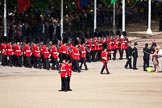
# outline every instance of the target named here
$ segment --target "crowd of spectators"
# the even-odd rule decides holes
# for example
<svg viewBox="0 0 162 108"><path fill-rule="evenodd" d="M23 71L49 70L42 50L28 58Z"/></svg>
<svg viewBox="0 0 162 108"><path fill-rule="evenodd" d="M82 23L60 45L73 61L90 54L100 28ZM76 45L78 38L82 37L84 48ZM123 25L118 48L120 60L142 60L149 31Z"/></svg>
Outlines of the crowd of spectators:
<svg viewBox="0 0 162 108"><path fill-rule="evenodd" d="M41 14L37 11L32 12L32 13L28 12L24 12L23 14L18 15L11 10L8 10L7 25L8 23L8 32L7 34L8 40L13 41L21 41L27 39L27 38L32 41L36 40L47 41L56 38L60 40L61 39L60 34L60 15L59 11L55 11L54 9L49 8L42 14L41 12ZM69 14L66 10L67 7L65 7L64 18L64 32L70 32L81 31L79 32L93 30L93 20L94 16L93 7L93 3L89 4L85 9L85 7L79 10L74 11ZM139 2L132 6L126 7L126 23L128 23L140 21L146 21L147 17L148 9L148 5L147 1L142 1L144 2ZM113 18L113 6L108 7L100 3L97 6L97 27L112 26ZM162 8L162 3L157 2L153 2L152 5L152 13L153 19L159 17L160 17ZM117 29L121 29L122 25L122 6L120 5L116 5L116 27ZM3 20L1 20L0 24L3 25ZM0 19L4 19L3 18L1 14ZM1 28L3 32L3 28L1 27Z"/></svg>

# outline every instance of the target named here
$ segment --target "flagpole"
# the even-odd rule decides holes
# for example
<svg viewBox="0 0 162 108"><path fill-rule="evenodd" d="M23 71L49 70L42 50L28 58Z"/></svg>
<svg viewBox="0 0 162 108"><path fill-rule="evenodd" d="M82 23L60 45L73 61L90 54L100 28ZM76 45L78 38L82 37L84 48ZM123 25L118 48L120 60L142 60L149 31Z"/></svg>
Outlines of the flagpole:
<svg viewBox="0 0 162 108"><path fill-rule="evenodd" d="M125 31L125 0L122 0L122 31Z"/></svg>
<svg viewBox="0 0 162 108"><path fill-rule="evenodd" d="M148 34L152 34L151 25L151 0L149 0L148 3L149 7L148 5L148 28L146 33Z"/></svg>
<svg viewBox="0 0 162 108"><path fill-rule="evenodd" d="M61 0L61 19L60 24L61 22L60 26L61 24L61 31L60 29L61 34L60 32L61 38L62 40L63 30L63 0Z"/></svg>
<svg viewBox="0 0 162 108"><path fill-rule="evenodd" d="M94 32L95 32L97 25L97 12L95 11L97 11L96 7L97 3L97 0L94 0Z"/></svg>
<svg viewBox="0 0 162 108"><path fill-rule="evenodd" d="M8 36L7 35L7 11L6 0L4 0L4 37Z"/></svg>
<svg viewBox="0 0 162 108"><path fill-rule="evenodd" d="M113 30L114 34L116 30L115 29L115 22L116 24L115 20L116 22L115 17L115 13L116 15L115 10L115 4L117 3L114 3L113 6Z"/></svg>

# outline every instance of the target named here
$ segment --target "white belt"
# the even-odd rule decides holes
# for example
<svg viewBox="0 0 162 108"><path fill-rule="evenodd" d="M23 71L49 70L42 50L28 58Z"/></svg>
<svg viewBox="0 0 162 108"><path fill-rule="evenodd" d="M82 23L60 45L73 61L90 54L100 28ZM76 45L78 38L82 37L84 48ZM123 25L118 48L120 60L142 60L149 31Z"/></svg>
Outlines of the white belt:
<svg viewBox="0 0 162 108"><path fill-rule="evenodd" d="M16 50L16 52L21 52L21 50Z"/></svg>
<svg viewBox="0 0 162 108"><path fill-rule="evenodd" d="M79 55L81 54L75 53L73 54L75 55Z"/></svg>
<svg viewBox="0 0 162 108"><path fill-rule="evenodd" d="M31 52L31 50L26 50L26 52Z"/></svg>
<svg viewBox="0 0 162 108"><path fill-rule="evenodd" d="M41 52L39 51L34 51L37 52Z"/></svg>
<svg viewBox="0 0 162 108"><path fill-rule="evenodd" d="M8 49L8 51L14 51L12 49Z"/></svg>

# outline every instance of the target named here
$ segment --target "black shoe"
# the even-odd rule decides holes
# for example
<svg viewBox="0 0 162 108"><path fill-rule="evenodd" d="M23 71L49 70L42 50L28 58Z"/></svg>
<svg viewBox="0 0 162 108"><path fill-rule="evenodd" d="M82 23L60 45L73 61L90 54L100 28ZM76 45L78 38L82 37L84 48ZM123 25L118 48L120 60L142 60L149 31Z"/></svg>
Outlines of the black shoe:
<svg viewBox="0 0 162 108"><path fill-rule="evenodd" d="M133 70L138 70L138 68L133 68Z"/></svg>
<svg viewBox="0 0 162 108"><path fill-rule="evenodd" d="M68 91L72 91L72 89L68 89Z"/></svg>
<svg viewBox="0 0 162 108"><path fill-rule="evenodd" d="M58 90L59 92L63 92L65 90Z"/></svg>

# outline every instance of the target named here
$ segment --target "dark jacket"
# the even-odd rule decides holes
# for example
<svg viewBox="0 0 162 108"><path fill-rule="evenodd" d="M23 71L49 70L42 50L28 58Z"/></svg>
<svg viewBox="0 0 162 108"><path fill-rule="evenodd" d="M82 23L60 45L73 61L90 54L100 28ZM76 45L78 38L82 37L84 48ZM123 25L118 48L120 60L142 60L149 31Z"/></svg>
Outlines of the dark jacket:
<svg viewBox="0 0 162 108"><path fill-rule="evenodd" d="M136 47L134 47L133 50L132 54L134 58L138 58L138 52Z"/></svg>
<svg viewBox="0 0 162 108"><path fill-rule="evenodd" d="M150 54L151 52L149 48L148 47L144 47L143 50L143 55L144 53L143 59L149 59L150 58Z"/></svg>
<svg viewBox="0 0 162 108"><path fill-rule="evenodd" d="M127 51L127 59L130 57L128 56L132 56L132 47L130 46L128 46Z"/></svg>

